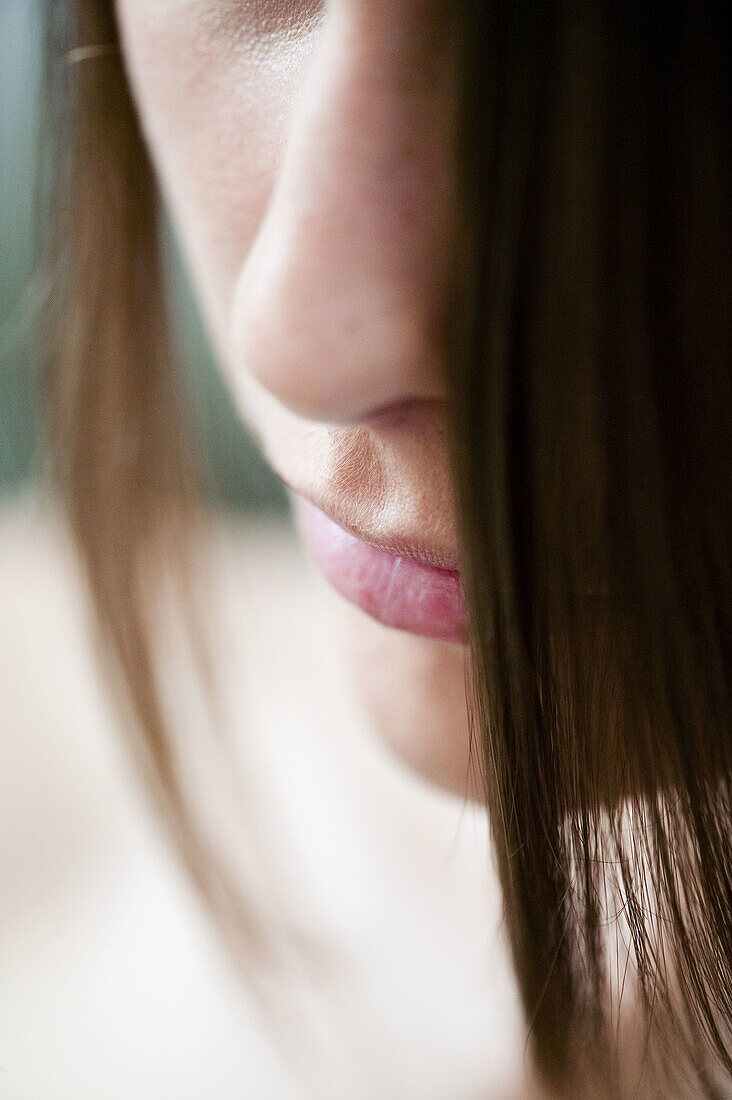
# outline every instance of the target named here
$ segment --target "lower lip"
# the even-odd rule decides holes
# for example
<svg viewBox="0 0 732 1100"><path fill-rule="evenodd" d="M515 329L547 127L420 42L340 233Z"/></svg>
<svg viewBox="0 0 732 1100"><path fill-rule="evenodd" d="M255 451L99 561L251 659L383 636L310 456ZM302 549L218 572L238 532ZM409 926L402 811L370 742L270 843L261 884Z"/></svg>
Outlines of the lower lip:
<svg viewBox="0 0 732 1100"><path fill-rule="evenodd" d="M466 642L465 615L459 575L457 571L430 566L369 545L341 527L309 502L296 498L297 517L307 548L327 579L338 592L365 612L385 625L426 637L457 643Z"/></svg>

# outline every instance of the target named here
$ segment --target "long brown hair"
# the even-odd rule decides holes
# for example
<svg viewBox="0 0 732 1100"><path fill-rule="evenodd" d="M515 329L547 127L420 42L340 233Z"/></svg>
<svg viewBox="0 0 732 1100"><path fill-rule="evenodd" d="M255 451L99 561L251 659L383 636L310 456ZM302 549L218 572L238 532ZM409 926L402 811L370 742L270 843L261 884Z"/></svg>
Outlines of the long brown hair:
<svg viewBox="0 0 732 1100"><path fill-rule="evenodd" d="M462 14L462 192L453 361L454 441L463 538L463 574L472 626L475 720L485 747L488 797L516 969L540 1064L550 1081L568 1082L590 1057L611 1085L612 1017L606 950L614 903L625 915L646 1015L656 1043L666 1039L666 1062L696 1074L713 1095L708 1060L732 1072L732 869L730 822L729 636L730 306L729 85L720 8L712 4L507 3L464 0ZM666 1095L681 1095L679 1078Z"/></svg>
<svg viewBox="0 0 732 1100"><path fill-rule="evenodd" d="M732 973L730 822L728 472L730 468L729 101L721 8L711 4L629 5L606 2L509 3L462 0L456 7L460 43L459 224L450 365L454 465L473 658L472 703L475 738L484 748L484 772L509 936L537 1062L547 1081L565 1092L592 1076L611 1094L619 1089L614 1067L618 1005L607 956L614 918L627 926L650 1051L673 1051L676 1096L686 1086L715 1096L715 1073L729 1083ZM211 904L251 933L256 918L227 879L189 810L159 699L145 599L156 567L185 576L185 545L198 512L185 425L167 338L157 235L159 210L153 178L124 77L109 0L74 0L53 33L56 71L58 160L52 261L57 280L47 391L61 483L104 636L132 703L149 776L194 874Z"/></svg>

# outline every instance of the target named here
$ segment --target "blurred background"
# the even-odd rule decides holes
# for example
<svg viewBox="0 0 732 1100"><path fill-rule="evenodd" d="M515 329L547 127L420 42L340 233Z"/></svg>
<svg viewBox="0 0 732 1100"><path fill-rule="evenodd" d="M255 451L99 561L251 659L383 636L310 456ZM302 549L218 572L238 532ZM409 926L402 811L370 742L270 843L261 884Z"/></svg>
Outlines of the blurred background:
<svg viewBox="0 0 732 1100"><path fill-rule="evenodd" d="M278 1065L266 1042L251 1051L252 1013L236 975L222 953L214 926L206 919L129 759L126 727L102 679L91 642L85 595L55 509L45 492L36 329L45 294L41 255L44 232L39 196L43 140L43 15L49 0L0 0L0 731L0 1097L4 1100L147 1100L266 1095L279 1100ZM284 536L282 490L244 432L217 372L185 274L173 250L170 285L177 346L185 350L181 370L190 394L205 461L204 483L217 510L217 532L230 532L232 570L225 600L237 623L254 624L264 559L273 588L297 585L291 557L276 552ZM235 661L248 688L250 659Z"/></svg>
<svg viewBox="0 0 732 1100"><path fill-rule="evenodd" d="M44 226L39 222L38 173L42 126L42 83L43 75L42 4L36 0L0 0L0 299L0 499L34 486L39 474L38 375L34 364L33 329L43 293L39 256ZM278 481L264 463L240 423L217 370L185 272L173 246L171 289L176 342L184 351L182 369L191 398L205 461L204 479L213 502L234 511L279 513L284 510L284 495Z"/></svg>

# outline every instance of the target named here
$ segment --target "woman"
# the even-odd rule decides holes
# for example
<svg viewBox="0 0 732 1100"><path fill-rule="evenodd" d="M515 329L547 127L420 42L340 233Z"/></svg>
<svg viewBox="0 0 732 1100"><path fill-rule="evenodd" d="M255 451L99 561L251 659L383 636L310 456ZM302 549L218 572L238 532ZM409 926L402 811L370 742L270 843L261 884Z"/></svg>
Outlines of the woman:
<svg viewBox="0 0 732 1100"><path fill-rule="evenodd" d="M174 568L185 592L192 495L190 465L167 347L157 261L157 206L150 160L174 215L225 376L271 463L293 492L305 540L329 581L382 627L361 616L360 689L385 737L412 768L487 803L509 943L534 1063L546 1089L565 1095L726 1095L730 1087L731 896L728 641L729 298L728 83L720 11L715 4L667 6L660 20L650 5L331 0L326 4L182 0L75 0L55 24L66 84L56 89L67 156L59 167L55 243L59 286L49 394L69 512L106 638L135 708L150 778L194 874L233 939L263 950L256 909L228 878L193 815L160 699L148 607L158 568Z"/></svg>

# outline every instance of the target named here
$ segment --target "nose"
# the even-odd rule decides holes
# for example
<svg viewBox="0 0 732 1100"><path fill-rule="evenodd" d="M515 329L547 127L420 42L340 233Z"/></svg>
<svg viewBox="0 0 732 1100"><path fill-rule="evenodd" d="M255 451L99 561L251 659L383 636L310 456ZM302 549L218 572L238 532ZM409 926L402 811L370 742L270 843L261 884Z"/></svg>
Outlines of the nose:
<svg viewBox="0 0 732 1100"><path fill-rule="evenodd" d="M257 234L237 278L230 319L235 364L249 372L283 404L303 417L333 423L358 423L389 407L416 401L444 399L444 342L449 286L452 174L451 55L442 4L427 0L331 0L322 23L292 115L271 195Z"/></svg>

